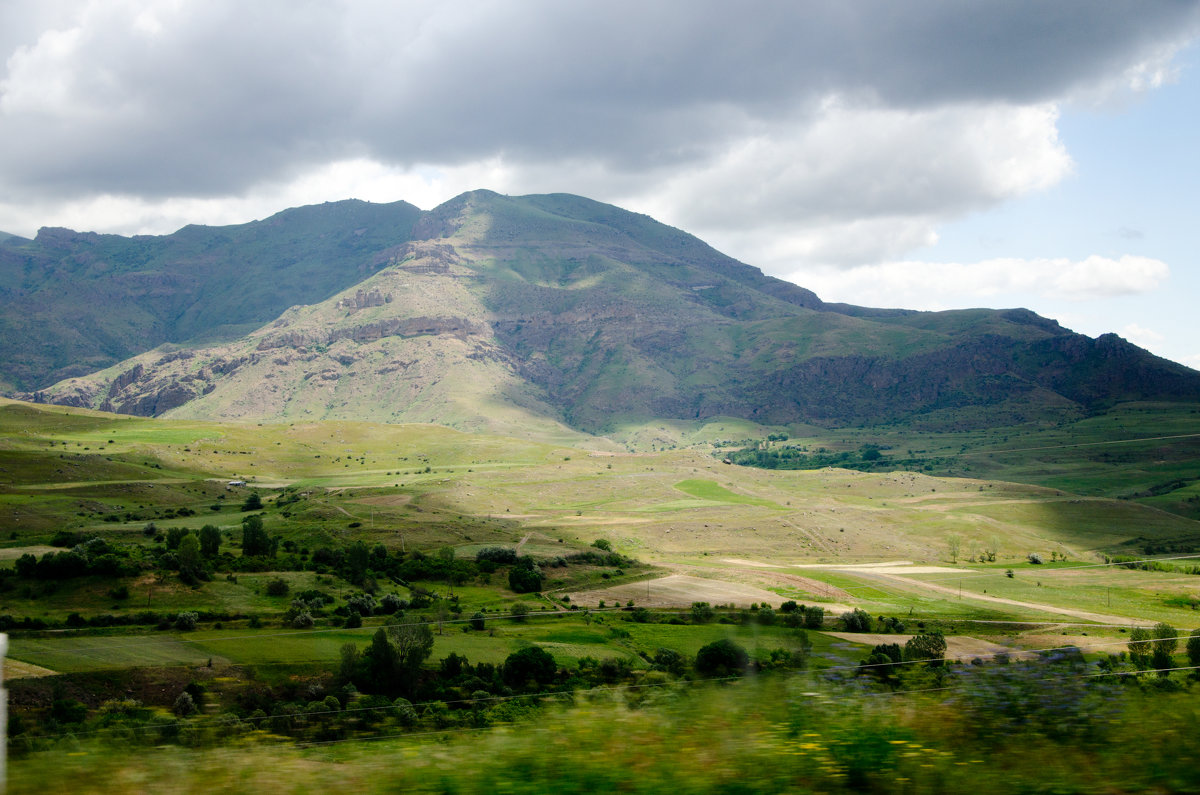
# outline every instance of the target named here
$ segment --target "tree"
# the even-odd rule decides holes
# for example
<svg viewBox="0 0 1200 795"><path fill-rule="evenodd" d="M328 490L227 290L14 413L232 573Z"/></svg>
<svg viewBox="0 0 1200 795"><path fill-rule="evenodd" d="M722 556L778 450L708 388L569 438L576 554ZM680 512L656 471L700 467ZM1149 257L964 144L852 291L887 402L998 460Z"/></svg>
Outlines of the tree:
<svg viewBox="0 0 1200 795"><path fill-rule="evenodd" d="M179 564L180 577L185 583L195 584L203 574L203 564L201 556L201 547L199 539L189 532L180 542L177 556Z"/></svg>
<svg viewBox="0 0 1200 795"><path fill-rule="evenodd" d="M386 627L388 639L395 648L399 667L404 674L414 675L433 650L434 641L433 634L425 622L410 622L401 624L393 624Z"/></svg>
<svg viewBox="0 0 1200 795"><path fill-rule="evenodd" d="M817 606L807 606L804 611L804 624L806 628L813 629L819 629L823 626L824 620L824 608Z"/></svg>
<svg viewBox="0 0 1200 795"><path fill-rule="evenodd" d="M472 630L481 631L485 630L485 618L482 612L477 611L470 617L469 624Z"/></svg>
<svg viewBox="0 0 1200 795"><path fill-rule="evenodd" d="M1134 665L1140 669L1147 668L1152 649L1150 632L1142 627L1136 627L1131 630L1128 645L1129 654L1133 661Z"/></svg>
<svg viewBox="0 0 1200 795"><path fill-rule="evenodd" d="M264 507L260 495L256 492L251 492L241 507L242 512L256 511L260 510Z"/></svg>
<svg viewBox="0 0 1200 795"><path fill-rule="evenodd" d="M850 632L870 632L872 628L872 618L870 614L860 608L857 608L850 612L842 614L841 618L845 631Z"/></svg>
<svg viewBox="0 0 1200 795"><path fill-rule="evenodd" d="M16 572L20 577L27 578L32 578L36 577L37 565L37 559L33 554L25 553L18 558L15 565Z"/></svg>
<svg viewBox="0 0 1200 795"><path fill-rule="evenodd" d="M359 677L362 656L356 644L347 642L340 647L340 662L337 677L337 681L342 684L350 683Z"/></svg>
<svg viewBox="0 0 1200 795"><path fill-rule="evenodd" d="M204 525L200 530L199 534L200 550L202 555L210 558L218 555L221 542L221 534L219 528L213 525Z"/></svg>
<svg viewBox="0 0 1200 795"><path fill-rule="evenodd" d="M367 570L370 560L370 550L364 542L356 541L348 547L346 559L350 581L360 585Z"/></svg>
<svg viewBox="0 0 1200 795"><path fill-rule="evenodd" d="M187 717L196 711L197 707L191 694L185 690L179 695L174 703L173 710L175 714L181 717Z"/></svg>
<svg viewBox="0 0 1200 795"><path fill-rule="evenodd" d="M362 667L364 681L359 684L366 690L376 692L391 692L397 689L397 681L399 668L397 651L389 639L385 629L381 628L372 637L372 641L362 656Z"/></svg>
<svg viewBox="0 0 1200 795"><path fill-rule="evenodd" d="M277 540L270 538L265 529L260 515L255 514L242 519L243 531L242 546L243 556L252 557L274 557L277 546Z"/></svg>
<svg viewBox="0 0 1200 795"><path fill-rule="evenodd" d="M1185 648L1190 666L1200 666L1200 628L1192 632L1188 638Z"/></svg>
<svg viewBox="0 0 1200 795"><path fill-rule="evenodd" d="M516 565L510 570L508 579L510 589L517 593L525 593L541 591L543 574L532 558L527 556L519 559Z"/></svg>
<svg viewBox="0 0 1200 795"><path fill-rule="evenodd" d="M682 675L686 666L686 661L682 654L675 650L666 647L657 649L653 658L653 668L657 670L661 670L672 674L678 676Z"/></svg>
<svg viewBox="0 0 1200 795"><path fill-rule="evenodd" d="M550 654L539 646L529 646L509 655L503 665L503 681L511 687L519 687L531 682L541 685L552 683L557 673L557 665Z"/></svg>
<svg viewBox="0 0 1200 795"><path fill-rule="evenodd" d="M720 639L704 646L697 653L695 660L696 671L702 676L711 677L739 676L743 674L749 665L749 656L745 649L728 639Z"/></svg>
<svg viewBox="0 0 1200 795"><path fill-rule="evenodd" d="M190 611L186 611L176 614L175 623L176 628L182 631L190 631L195 630L199 619L198 613Z"/></svg>
<svg viewBox="0 0 1200 795"><path fill-rule="evenodd" d="M433 649L433 636L427 624L421 623L391 624L378 630L372 637L371 643L361 657L362 662L358 665L363 681L359 684L367 691L392 695L401 692L411 692L414 688L420 668Z"/></svg>
<svg viewBox="0 0 1200 795"><path fill-rule="evenodd" d="M943 662L947 645L944 637L940 631L935 631L927 634L918 634L909 639L904 648L904 659L910 661L927 661L934 665Z"/></svg>
<svg viewBox="0 0 1200 795"><path fill-rule="evenodd" d="M1178 630L1165 622L1160 622L1152 629L1152 666L1159 671L1161 675L1166 675L1168 669L1173 666L1172 658L1178 647Z"/></svg>
<svg viewBox="0 0 1200 795"><path fill-rule="evenodd" d="M999 541L995 536L990 538L987 546L984 551L988 562L994 562L998 553Z"/></svg>
<svg viewBox="0 0 1200 795"><path fill-rule="evenodd" d="M1169 624L1164 622L1160 622L1152 629L1153 646L1155 650L1162 650L1168 655L1173 655L1176 651L1178 647L1178 630Z"/></svg>
<svg viewBox="0 0 1200 795"><path fill-rule="evenodd" d="M708 623L715 618L715 612L708 602L693 602L691 606L691 619L693 624L703 624Z"/></svg>
<svg viewBox="0 0 1200 795"><path fill-rule="evenodd" d="M957 563L961 547L961 537L956 534L951 534L946 537L946 541L949 553L950 559L952 563Z"/></svg>
<svg viewBox="0 0 1200 795"><path fill-rule="evenodd" d="M903 661L904 657L904 650L897 643L876 645L872 652L861 664L863 671L870 674L883 681L889 681L895 677L895 670L894 665Z"/></svg>
<svg viewBox="0 0 1200 795"><path fill-rule="evenodd" d="M167 529L166 538L166 543L169 550L177 550L184 537L188 532L187 528L177 527L173 527Z"/></svg>

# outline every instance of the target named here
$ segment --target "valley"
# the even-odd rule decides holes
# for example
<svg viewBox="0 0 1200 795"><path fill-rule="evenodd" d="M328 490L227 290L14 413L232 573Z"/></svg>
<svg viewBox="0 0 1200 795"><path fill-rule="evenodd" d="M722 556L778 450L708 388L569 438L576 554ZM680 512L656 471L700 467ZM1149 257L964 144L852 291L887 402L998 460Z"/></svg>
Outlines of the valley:
<svg viewBox="0 0 1200 795"><path fill-rule="evenodd" d="M1088 339L1023 309L916 312L826 303L650 218L570 195L511 197L475 190L432 210L352 202L289 210L263 222L132 239L44 230L35 240L0 239L0 266L23 280L0 299L8 352L0 383L21 386L0 399L0 629L9 635L10 749L27 782L97 775L158 783L142 750L169 770L181 748L225 752L244 780L258 780L261 754L329 776L328 761L305 750L337 744L355 777L377 784L352 744L372 741L407 759L473 737L498 752L525 754L546 724L577 744L580 716L615 725L649 720L690 747L728 741L712 714L727 704L758 734L706 787L753 759L814 755L789 774L822 791L847 787L858 755L903 780L954 781L995 741L991 734L944 736L942 726L967 718L1030 738L1024 712L1006 724L996 699L1051 704L1064 692L1075 700L1066 712L1089 724L1098 698L1131 727L1150 709L1189 709L1200 648L1200 376L1110 335ZM104 350L54 324L17 323L33 304L93 323L77 300L84 285L108 285ZM1103 747L1069 732L1051 743L1038 725L1064 781ZM1049 768L1011 756L1002 779L1024 788ZM897 748L918 738L951 762L915 767ZM182 276L219 260L206 285ZM667 747L654 744L647 765L661 772Z"/></svg>

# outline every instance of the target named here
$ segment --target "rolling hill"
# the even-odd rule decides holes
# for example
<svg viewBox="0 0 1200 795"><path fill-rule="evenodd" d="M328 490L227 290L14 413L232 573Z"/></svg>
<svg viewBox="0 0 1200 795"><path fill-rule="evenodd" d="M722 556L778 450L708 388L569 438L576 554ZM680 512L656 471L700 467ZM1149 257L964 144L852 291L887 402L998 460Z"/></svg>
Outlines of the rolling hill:
<svg viewBox="0 0 1200 795"><path fill-rule="evenodd" d="M225 230L191 228L152 240L75 236L81 251L131 251L139 244L159 252L178 249L181 235L221 241L222 266L206 279L191 271L193 304L183 309L179 291L143 301L178 312L170 323L145 317L144 351L101 370L23 394L28 399L149 416L273 420L356 419L389 422L434 422L461 429L567 438L574 433L614 434L646 422L734 417L770 427L806 423L829 427L911 421L953 428L1075 418L1130 400L1195 400L1200 398L1200 373L1151 355L1112 334L1090 339L1026 310L905 311L823 303L815 294L718 253L700 240L644 216L572 195L510 197L476 190L422 214L405 204L342 203L288 211L266 221ZM84 271L114 295L146 270L124 270L106 279L93 269ZM242 337L229 333L283 303L293 304ZM7 251L45 250L56 236L44 231L33 244L0 244ZM7 299L3 315L10 328L24 317ZM209 344L156 344L185 338L218 338ZM248 293L234 308L221 302Z"/></svg>

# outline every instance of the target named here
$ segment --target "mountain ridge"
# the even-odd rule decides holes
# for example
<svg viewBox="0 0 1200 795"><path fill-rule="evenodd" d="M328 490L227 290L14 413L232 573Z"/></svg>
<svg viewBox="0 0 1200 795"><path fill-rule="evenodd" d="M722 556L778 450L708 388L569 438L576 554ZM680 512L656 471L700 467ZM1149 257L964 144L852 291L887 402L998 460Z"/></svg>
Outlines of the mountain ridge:
<svg viewBox="0 0 1200 795"><path fill-rule="evenodd" d="M1111 334L1092 340L1024 309L926 312L826 304L815 294L722 254L691 235L645 216L567 193L514 197L473 190L426 212L406 212L411 224L390 236L371 232L368 245L352 250L359 278L319 300L294 304L247 334L213 343L141 352L99 371L24 394L35 400L142 414L203 418L416 421L507 433L610 434L631 423L731 416L775 426L804 423L834 426L899 421L916 416L951 423L986 423L1077 416L1123 400L1200 398L1200 373L1151 355ZM284 228L300 216L345 241L348 231L329 221L327 204L271 216ZM361 219L353 204L339 210Z"/></svg>

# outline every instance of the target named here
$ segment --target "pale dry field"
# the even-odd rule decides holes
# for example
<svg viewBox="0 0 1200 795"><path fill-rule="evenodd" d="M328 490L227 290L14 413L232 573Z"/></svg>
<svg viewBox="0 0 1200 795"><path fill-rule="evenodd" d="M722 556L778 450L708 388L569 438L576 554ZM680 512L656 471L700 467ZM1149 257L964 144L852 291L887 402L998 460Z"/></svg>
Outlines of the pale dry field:
<svg viewBox="0 0 1200 795"><path fill-rule="evenodd" d="M584 591L569 594L573 603L590 606L600 601L625 603L632 600L638 606L671 608L688 607L694 602L707 602L713 605L733 604L738 607L748 607L751 603L766 604L777 607L789 598L748 584L683 574L673 574L653 580L619 585L608 588ZM830 612L844 612L851 609L846 605L826 602L815 602Z"/></svg>
<svg viewBox="0 0 1200 795"><path fill-rule="evenodd" d="M1021 650L990 641L968 636L947 636L945 640L947 645L946 658L967 662L976 657L986 660L997 654L1004 653L1009 654L1013 659L1030 658L1034 656L1031 652ZM888 634L823 631L823 634L846 641L870 646L890 644L897 644L903 647L914 635L908 634Z"/></svg>

